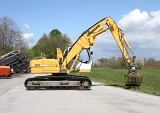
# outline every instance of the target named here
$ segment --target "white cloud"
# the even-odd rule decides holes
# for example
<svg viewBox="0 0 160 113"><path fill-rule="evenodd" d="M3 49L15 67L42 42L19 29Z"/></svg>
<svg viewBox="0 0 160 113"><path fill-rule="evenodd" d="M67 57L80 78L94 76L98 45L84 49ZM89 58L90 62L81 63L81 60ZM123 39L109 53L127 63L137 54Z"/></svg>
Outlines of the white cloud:
<svg viewBox="0 0 160 113"><path fill-rule="evenodd" d="M125 16L118 22L118 25L122 28L124 32L127 37L128 40L132 42L137 44L140 48L145 47L141 45L147 45L148 49L160 49L160 44L158 44L160 41L160 11L149 12L141 11L137 9L136 9L132 11L127 15ZM133 17L137 17L138 18L133 18ZM132 29L136 27L136 29ZM125 20L127 21L124 21Z"/></svg>
<svg viewBox="0 0 160 113"><path fill-rule="evenodd" d="M32 38L34 35L33 33L25 33L24 35L23 33L23 38L28 39Z"/></svg>
<svg viewBox="0 0 160 113"><path fill-rule="evenodd" d="M25 33L22 35L25 40L29 45L30 46L32 46L34 43L34 34L32 33Z"/></svg>
<svg viewBox="0 0 160 113"><path fill-rule="evenodd" d="M24 27L28 29L32 28L29 26L31 25L26 24L24 24Z"/></svg>
<svg viewBox="0 0 160 113"><path fill-rule="evenodd" d="M148 11L141 11L138 9L134 9L136 10L131 11L127 14L122 17L118 22L116 22L121 29L122 29L127 40L131 46L134 53L138 58L151 58L160 59L160 10L158 11L146 12ZM97 55L92 57L94 57L94 59L102 58L103 57L107 58L106 57L118 56L121 57L121 53L113 37L107 32L110 32L108 29L108 31L102 35L98 36L95 42L95 44L92 48L93 52Z"/></svg>
<svg viewBox="0 0 160 113"><path fill-rule="evenodd" d="M142 25L143 26L148 20L149 18L149 16L148 12L144 11L141 12L139 9L135 9L135 10L129 12L129 14L123 16L123 17L120 21L119 19L118 25L123 28L123 30L127 31L131 31L140 29Z"/></svg>
<svg viewBox="0 0 160 113"><path fill-rule="evenodd" d="M151 30L156 30L157 32L157 29L160 33L160 10L158 11L150 12L150 16L151 15L149 20L145 23L145 27Z"/></svg>

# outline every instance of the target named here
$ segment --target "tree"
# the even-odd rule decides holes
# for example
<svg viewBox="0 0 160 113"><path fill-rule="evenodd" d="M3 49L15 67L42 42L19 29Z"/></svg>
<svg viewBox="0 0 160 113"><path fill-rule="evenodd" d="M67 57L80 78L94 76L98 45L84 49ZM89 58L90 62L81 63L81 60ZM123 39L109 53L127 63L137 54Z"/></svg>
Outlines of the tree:
<svg viewBox="0 0 160 113"><path fill-rule="evenodd" d="M145 59L144 66L146 68L154 68L155 64L156 64L156 60L154 58L150 58L146 60Z"/></svg>
<svg viewBox="0 0 160 113"><path fill-rule="evenodd" d="M5 16L1 18L0 16L0 55L2 55L11 51L15 49L19 49L19 50L25 47L29 47L27 46L27 42L26 44L22 37L21 32L16 24L13 19L10 18L6 16Z"/></svg>
<svg viewBox="0 0 160 113"><path fill-rule="evenodd" d="M98 61L94 62L93 62L92 66L93 68L97 68L101 67L100 64L100 62Z"/></svg>
<svg viewBox="0 0 160 113"><path fill-rule="evenodd" d="M29 48L25 48L20 50L20 55L22 56L26 56L27 58L32 59L34 58L34 52Z"/></svg>
<svg viewBox="0 0 160 113"><path fill-rule="evenodd" d="M50 50L51 52L50 47L50 43L49 36L46 35L48 34L43 34L43 36L38 40L37 44L32 47L32 51L34 52L34 57L39 57L41 54L42 53L46 54L46 57L50 56L47 54L51 53Z"/></svg>
<svg viewBox="0 0 160 113"><path fill-rule="evenodd" d="M121 69L125 67L125 62L123 58L119 57L116 59L116 64L115 68Z"/></svg>
<svg viewBox="0 0 160 113"><path fill-rule="evenodd" d="M99 61L100 65L100 67L108 67L108 58L101 58L96 61Z"/></svg>
<svg viewBox="0 0 160 113"><path fill-rule="evenodd" d="M109 59L108 63L110 64L108 64L110 68L115 68L116 66L116 57L114 56L110 58Z"/></svg>
<svg viewBox="0 0 160 113"><path fill-rule="evenodd" d="M60 31L58 29L54 29L50 32L50 36L53 37L57 36L62 35Z"/></svg>
<svg viewBox="0 0 160 113"><path fill-rule="evenodd" d="M65 35L62 34L59 30L55 29L54 29L48 34L50 35L44 34L43 35L39 40L36 45L32 47L33 52L35 53L35 57L38 56L40 56L41 53L44 53L45 54L47 58L56 58L56 49L59 48L63 51L64 51L65 47L66 49L67 44L71 44L70 38Z"/></svg>
<svg viewBox="0 0 160 113"><path fill-rule="evenodd" d="M63 51L64 51L67 45L72 43L71 42L71 41L69 37L66 37L68 36L64 34L63 36L60 31L56 29L55 29L51 31L50 34L50 41L53 52L54 52L53 57L56 57L56 49L59 48Z"/></svg>
<svg viewBox="0 0 160 113"><path fill-rule="evenodd" d="M141 69L144 64L145 58L144 60L140 58L138 58L137 60L136 58L136 63L139 69Z"/></svg>

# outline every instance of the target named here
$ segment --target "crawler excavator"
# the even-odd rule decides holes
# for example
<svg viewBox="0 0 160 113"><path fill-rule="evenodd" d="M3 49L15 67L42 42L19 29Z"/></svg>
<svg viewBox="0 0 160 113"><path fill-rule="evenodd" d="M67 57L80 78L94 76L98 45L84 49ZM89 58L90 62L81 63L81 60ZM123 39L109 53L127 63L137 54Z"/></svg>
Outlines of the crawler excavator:
<svg viewBox="0 0 160 113"><path fill-rule="evenodd" d="M38 76L31 78L26 79L24 83L25 87L29 90L46 89L89 89L92 85L92 83L90 79L86 76L78 76L73 74L73 75L70 73L75 72L79 72L77 73L85 72L89 72L91 71L92 61L92 56L91 58L92 53L89 49L94 45L96 37L97 36L102 33L108 30L110 30L110 31L114 38L124 58L128 64L128 70L127 74L124 75L125 79L125 86L140 86L141 82L141 76L137 71L137 66L135 62L135 57L128 42L127 42L121 29L117 26L115 22L112 18L107 17L103 19L102 19L81 34L81 35L72 46L68 46L63 53L60 49L61 48L57 48L57 59L48 59L44 57L31 60L30 63L30 69L31 73L50 73L50 75L42 76ZM87 53L88 57L86 61L80 58L82 52L83 52ZM133 57L129 57L129 53L133 53Z"/></svg>

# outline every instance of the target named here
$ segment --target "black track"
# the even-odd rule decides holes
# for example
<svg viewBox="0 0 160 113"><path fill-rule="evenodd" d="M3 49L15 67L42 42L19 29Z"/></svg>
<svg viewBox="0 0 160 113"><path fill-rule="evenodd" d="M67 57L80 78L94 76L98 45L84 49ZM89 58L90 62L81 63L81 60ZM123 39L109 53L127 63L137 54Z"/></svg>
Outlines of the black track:
<svg viewBox="0 0 160 113"><path fill-rule="evenodd" d="M24 84L27 90L38 90L42 89L49 90L65 89L69 90L67 89L71 90L80 89L84 90L88 89L92 86L92 82L91 81L88 77L84 76L67 75L58 76L50 75L48 76L38 76L31 78L26 79L26 82L25 80ZM31 87L27 86L29 80L30 81L63 81L61 80L76 81L80 81L80 84L82 85L78 86L38 86L38 85L35 87ZM83 86L84 81L87 81L89 84L90 85L86 87L84 86Z"/></svg>

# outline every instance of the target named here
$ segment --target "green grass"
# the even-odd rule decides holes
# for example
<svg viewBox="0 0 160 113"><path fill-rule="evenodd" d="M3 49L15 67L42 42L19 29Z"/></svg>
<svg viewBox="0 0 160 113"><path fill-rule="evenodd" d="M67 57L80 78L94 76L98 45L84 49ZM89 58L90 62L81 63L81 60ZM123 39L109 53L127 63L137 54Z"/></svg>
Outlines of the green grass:
<svg viewBox="0 0 160 113"><path fill-rule="evenodd" d="M121 86L123 87L124 85L124 74L126 74L128 70L126 69L116 69L100 68L94 68L96 69L91 69L93 70L89 73L82 74L89 77L92 81L99 82L106 84L106 85ZM151 94L160 96L160 70L156 69L142 69L137 71L140 73L138 74L142 75L142 83L140 87L138 88L134 88L136 89L132 88L131 90L140 91L142 92Z"/></svg>

